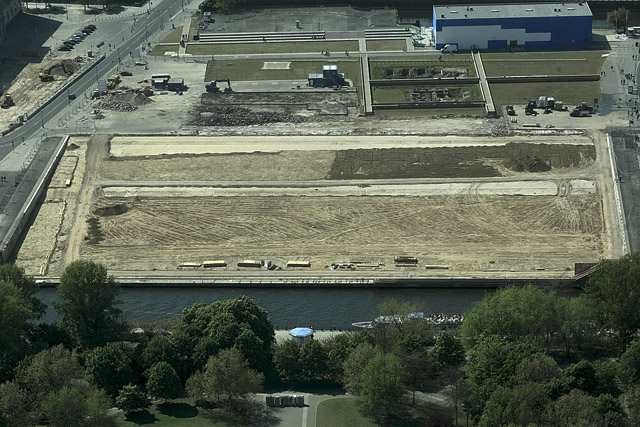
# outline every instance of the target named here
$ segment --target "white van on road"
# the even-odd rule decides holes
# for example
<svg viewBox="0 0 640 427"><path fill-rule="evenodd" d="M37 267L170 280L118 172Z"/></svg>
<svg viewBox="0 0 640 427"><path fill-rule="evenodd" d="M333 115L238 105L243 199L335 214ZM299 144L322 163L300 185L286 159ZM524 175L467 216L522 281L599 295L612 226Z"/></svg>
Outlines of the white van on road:
<svg viewBox="0 0 640 427"><path fill-rule="evenodd" d="M454 53L458 51L457 45L451 44L447 44L440 50L442 54L443 53Z"/></svg>

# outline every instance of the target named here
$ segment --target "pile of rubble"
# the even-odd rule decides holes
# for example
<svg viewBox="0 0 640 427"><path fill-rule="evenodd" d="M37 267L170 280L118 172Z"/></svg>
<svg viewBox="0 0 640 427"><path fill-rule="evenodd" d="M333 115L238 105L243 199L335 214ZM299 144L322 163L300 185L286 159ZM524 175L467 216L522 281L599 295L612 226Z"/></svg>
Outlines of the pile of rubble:
<svg viewBox="0 0 640 427"><path fill-rule="evenodd" d="M120 112L130 112L138 109L137 106L125 101L113 100L101 102L96 105L96 109L100 109L109 110Z"/></svg>
<svg viewBox="0 0 640 427"><path fill-rule="evenodd" d="M272 123L300 123L305 121L305 117L289 114L274 112L269 112L253 111L248 108L231 106L216 106L212 107L208 107L206 111L202 112L189 123L196 126L243 126L260 125Z"/></svg>
<svg viewBox="0 0 640 427"><path fill-rule="evenodd" d="M490 132L490 136L495 137L499 137L508 136L509 134L509 129L507 129L507 127L502 124L496 124L494 123L491 127Z"/></svg>

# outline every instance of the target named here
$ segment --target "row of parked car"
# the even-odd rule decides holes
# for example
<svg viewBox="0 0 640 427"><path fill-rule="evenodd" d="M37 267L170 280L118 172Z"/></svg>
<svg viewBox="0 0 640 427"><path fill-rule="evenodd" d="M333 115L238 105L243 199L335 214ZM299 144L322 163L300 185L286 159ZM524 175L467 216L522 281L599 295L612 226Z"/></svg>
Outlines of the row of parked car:
<svg viewBox="0 0 640 427"><path fill-rule="evenodd" d="M62 45L57 49L60 51L68 51L72 50L75 45L79 43L90 34L98 28L94 25L90 24L85 26L82 30L77 32L73 34L69 40L64 41Z"/></svg>

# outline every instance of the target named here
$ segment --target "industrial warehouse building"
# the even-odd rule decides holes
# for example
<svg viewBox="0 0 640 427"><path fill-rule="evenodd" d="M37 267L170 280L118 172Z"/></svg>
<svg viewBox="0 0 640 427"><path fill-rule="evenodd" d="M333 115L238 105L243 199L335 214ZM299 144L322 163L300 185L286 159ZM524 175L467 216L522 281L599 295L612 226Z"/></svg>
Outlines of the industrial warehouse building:
<svg viewBox="0 0 640 427"><path fill-rule="evenodd" d="M457 45L458 49L495 49L518 48L562 48L587 47L591 45L592 37L592 14L587 2L581 3L545 3L481 5L453 5L433 7L433 27L435 47L441 50L446 44Z"/></svg>

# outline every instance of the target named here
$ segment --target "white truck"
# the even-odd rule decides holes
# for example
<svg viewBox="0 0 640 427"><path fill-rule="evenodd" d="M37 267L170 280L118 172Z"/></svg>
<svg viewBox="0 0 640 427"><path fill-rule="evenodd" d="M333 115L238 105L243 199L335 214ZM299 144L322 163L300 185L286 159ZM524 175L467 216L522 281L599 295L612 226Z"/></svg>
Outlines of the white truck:
<svg viewBox="0 0 640 427"><path fill-rule="evenodd" d="M453 44L447 44L442 48L440 49L441 53L454 53L458 51L457 45Z"/></svg>

